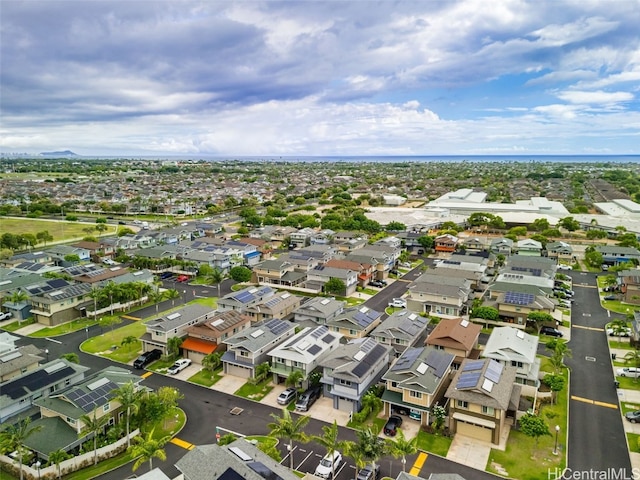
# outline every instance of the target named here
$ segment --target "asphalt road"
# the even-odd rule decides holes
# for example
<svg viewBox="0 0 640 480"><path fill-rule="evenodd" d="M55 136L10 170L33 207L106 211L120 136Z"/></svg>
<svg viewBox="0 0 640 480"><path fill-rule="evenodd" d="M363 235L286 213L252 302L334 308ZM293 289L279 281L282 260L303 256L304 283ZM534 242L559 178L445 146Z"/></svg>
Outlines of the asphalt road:
<svg viewBox="0 0 640 480"><path fill-rule="evenodd" d="M572 358L566 360L566 364L570 367L570 384L568 468L574 472L603 471L609 468L618 469L626 469L627 474L631 476L631 465L621 416L618 406L617 392L614 386L614 375L609 355L607 334L602 330L605 324L620 316L616 315L609 316L607 311L602 308L597 291L596 274L573 272L574 308L572 314L572 328L569 346L572 351Z"/></svg>

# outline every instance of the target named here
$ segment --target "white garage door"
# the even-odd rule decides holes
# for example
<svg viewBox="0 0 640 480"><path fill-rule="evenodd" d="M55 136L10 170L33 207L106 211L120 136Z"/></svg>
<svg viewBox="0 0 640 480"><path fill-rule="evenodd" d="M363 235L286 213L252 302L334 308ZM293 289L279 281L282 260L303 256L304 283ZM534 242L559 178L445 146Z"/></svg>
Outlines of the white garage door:
<svg viewBox="0 0 640 480"><path fill-rule="evenodd" d="M472 424L457 420L457 427L456 432L466 436L485 441L490 442L492 441L492 429Z"/></svg>
<svg viewBox="0 0 640 480"><path fill-rule="evenodd" d="M338 400L338 410L342 411L351 412L353 411L353 406L354 406L352 401L343 397L339 397Z"/></svg>
<svg viewBox="0 0 640 480"><path fill-rule="evenodd" d="M228 368L227 373L230 375L236 376L242 378L250 378L251 376L251 370L248 368L241 367L236 365L228 365Z"/></svg>

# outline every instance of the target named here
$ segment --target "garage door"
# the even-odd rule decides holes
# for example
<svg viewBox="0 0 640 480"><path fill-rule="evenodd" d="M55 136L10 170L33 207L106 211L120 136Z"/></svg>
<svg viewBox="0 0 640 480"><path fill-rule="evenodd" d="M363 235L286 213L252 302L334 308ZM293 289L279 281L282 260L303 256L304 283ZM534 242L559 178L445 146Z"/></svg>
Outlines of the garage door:
<svg viewBox="0 0 640 480"><path fill-rule="evenodd" d="M338 410L342 411L351 412L353 411L353 402L350 400L343 397L339 397L338 400Z"/></svg>
<svg viewBox="0 0 640 480"><path fill-rule="evenodd" d="M251 374L251 370L248 368L241 367L236 365L232 365L228 365L227 373L230 375L236 376L242 378L250 378Z"/></svg>
<svg viewBox="0 0 640 480"><path fill-rule="evenodd" d="M485 427L468 423L456 419L457 425L456 432L466 436L485 441L490 442L492 441L492 429Z"/></svg>

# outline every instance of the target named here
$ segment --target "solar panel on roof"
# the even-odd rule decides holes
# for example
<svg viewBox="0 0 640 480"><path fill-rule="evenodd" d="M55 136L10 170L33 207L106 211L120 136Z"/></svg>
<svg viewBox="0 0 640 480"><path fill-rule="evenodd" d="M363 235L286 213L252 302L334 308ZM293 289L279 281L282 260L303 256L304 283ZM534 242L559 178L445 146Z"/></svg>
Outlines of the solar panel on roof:
<svg viewBox="0 0 640 480"><path fill-rule="evenodd" d="M485 372L485 377L495 383L499 383L500 376L503 370L503 364L496 361L491 360L488 364L487 368Z"/></svg>
<svg viewBox="0 0 640 480"><path fill-rule="evenodd" d="M504 300L506 304L519 305L528 305L532 303L535 298L535 295L527 293L513 292L506 292Z"/></svg>
<svg viewBox="0 0 640 480"><path fill-rule="evenodd" d="M321 347L315 344L313 345L311 345L306 351L312 355L314 355L321 351L322 349Z"/></svg>
<svg viewBox="0 0 640 480"><path fill-rule="evenodd" d="M332 342L335 338L336 337L330 334L326 334L322 339L323 342L328 344Z"/></svg>
<svg viewBox="0 0 640 480"><path fill-rule="evenodd" d="M352 369L352 373L358 377L360 377L366 373L369 369L370 365L365 363L359 363Z"/></svg>
<svg viewBox="0 0 640 480"><path fill-rule="evenodd" d="M315 338L319 338L322 335L328 332L328 328L325 326L320 326L310 333L311 337Z"/></svg>
<svg viewBox="0 0 640 480"><path fill-rule="evenodd" d="M484 362L483 360L474 360L476 361L471 361L466 363L462 369L463 372L470 371L479 370L483 368Z"/></svg>
<svg viewBox="0 0 640 480"><path fill-rule="evenodd" d="M474 387L476 386L481 375L481 372L477 372L473 371L475 372L470 372L462 373L459 378L456 384L456 389L462 389Z"/></svg>

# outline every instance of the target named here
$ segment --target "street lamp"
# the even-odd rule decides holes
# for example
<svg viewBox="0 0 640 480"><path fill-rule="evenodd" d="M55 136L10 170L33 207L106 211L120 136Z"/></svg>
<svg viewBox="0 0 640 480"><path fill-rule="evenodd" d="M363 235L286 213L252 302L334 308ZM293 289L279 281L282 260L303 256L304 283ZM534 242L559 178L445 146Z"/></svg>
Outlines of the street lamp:
<svg viewBox="0 0 640 480"><path fill-rule="evenodd" d="M41 462L39 461L38 460L35 464L36 467L38 472L38 479L40 480L41 478L41 471L40 473Z"/></svg>
<svg viewBox="0 0 640 480"><path fill-rule="evenodd" d="M557 425L555 427L556 436L555 434L555 443L553 453L555 455L559 454L558 453L558 437L560 429L560 427L561 426Z"/></svg>
<svg viewBox="0 0 640 480"><path fill-rule="evenodd" d="M187 291L185 290L183 290L184 298L184 302L186 305L187 297Z"/></svg>
<svg viewBox="0 0 640 480"><path fill-rule="evenodd" d="M46 355L46 359L48 363L49 360L49 351L50 350L46 349L44 351Z"/></svg>

